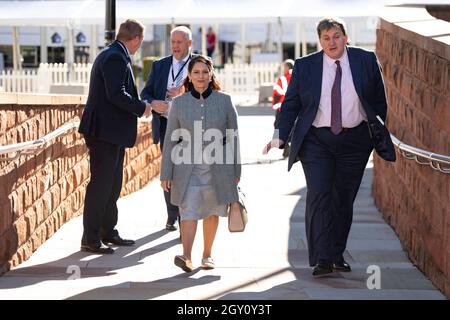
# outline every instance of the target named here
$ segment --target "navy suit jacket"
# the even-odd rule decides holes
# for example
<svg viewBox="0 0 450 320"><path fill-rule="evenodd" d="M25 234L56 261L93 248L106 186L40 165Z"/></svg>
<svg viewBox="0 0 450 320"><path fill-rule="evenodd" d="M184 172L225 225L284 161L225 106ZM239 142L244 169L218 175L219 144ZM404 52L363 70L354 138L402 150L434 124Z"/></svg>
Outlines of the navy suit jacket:
<svg viewBox="0 0 450 320"><path fill-rule="evenodd" d="M141 98L148 101L150 103L154 100L165 100L167 91L167 86L169 74L172 63L172 55L163 58L154 62L149 76L146 85L141 93ZM160 126L161 122L160 119L161 115L155 111L152 111L153 116L152 119L152 136L154 144L158 143L165 138L160 136ZM197 55L191 53L191 59Z"/></svg>
<svg viewBox="0 0 450 320"><path fill-rule="evenodd" d="M99 53L95 60L91 72L88 99L80 123L79 132L85 135L95 137L98 139L114 144L127 147L131 147L135 144L137 133L137 118L143 115L145 111L145 103L139 100L138 94L131 69L130 58L124 50L119 42L115 41Z"/></svg>
<svg viewBox="0 0 450 320"><path fill-rule="evenodd" d="M154 62L148 79L146 85L142 91L141 96L143 100L147 100L150 104L154 100L165 100L167 91L167 86L168 78L172 61L172 55L170 55ZM160 119L161 115L153 110L152 112L152 137L155 144L159 143L160 139Z"/></svg>
<svg viewBox="0 0 450 320"><path fill-rule="evenodd" d="M293 127L290 153L288 165L288 170L290 170L293 164L298 160L297 156L302 144L304 138L306 134L311 127L317 113L321 95L323 67L323 50L296 60L292 76L281 108L280 119L276 129L279 129L279 139L286 142ZM361 48L351 47L346 47L353 80L356 92L367 115L369 121L376 121L377 114L385 122L387 111L387 104L383 79L375 53Z"/></svg>

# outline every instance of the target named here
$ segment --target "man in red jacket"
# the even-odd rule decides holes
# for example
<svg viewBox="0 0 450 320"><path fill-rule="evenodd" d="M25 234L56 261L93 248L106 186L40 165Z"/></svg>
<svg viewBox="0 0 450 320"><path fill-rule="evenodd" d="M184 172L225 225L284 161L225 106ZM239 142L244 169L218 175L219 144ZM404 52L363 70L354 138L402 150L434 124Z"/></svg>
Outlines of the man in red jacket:
<svg viewBox="0 0 450 320"><path fill-rule="evenodd" d="M272 95L273 101L272 99L273 108L276 112L275 126L278 122L278 116L281 109L281 105L284 99L285 94L291 78L292 70L294 66L294 61L291 59L286 59L282 64L282 74L277 80L276 84L274 84Z"/></svg>

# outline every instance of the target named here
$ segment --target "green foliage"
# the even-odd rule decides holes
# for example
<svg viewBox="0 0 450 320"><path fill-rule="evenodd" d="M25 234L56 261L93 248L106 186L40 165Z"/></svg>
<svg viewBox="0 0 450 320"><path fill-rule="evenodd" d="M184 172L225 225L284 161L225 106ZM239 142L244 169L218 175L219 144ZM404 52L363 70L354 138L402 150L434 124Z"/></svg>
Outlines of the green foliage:
<svg viewBox="0 0 450 320"><path fill-rule="evenodd" d="M159 59L160 59L160 57L150 56L148 57L144 57L142 60L143 67L142 70L142 78L145 84L146 80L147 81L150 74L152 68L153 62Z"/></svg>

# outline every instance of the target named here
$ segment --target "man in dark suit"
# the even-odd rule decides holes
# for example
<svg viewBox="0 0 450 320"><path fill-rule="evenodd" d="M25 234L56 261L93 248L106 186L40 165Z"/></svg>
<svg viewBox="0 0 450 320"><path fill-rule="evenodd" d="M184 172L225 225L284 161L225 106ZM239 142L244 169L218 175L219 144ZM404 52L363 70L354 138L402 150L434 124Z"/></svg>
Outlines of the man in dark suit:
<svg viewBox="0 0 450 320"><path fill-rule="evenodd" d="M134 54L142 44L144 33L144 27L140 22L130 19L121 24L115 41L101 52L96 58L91 71L89 93L78 131L83 134L89 151L91 178L86 190L83 218L84 230L81 243L81 251L109 254L115 252L108 244L129 246L134 244L133 240L122 239L115 228L118 218L118 211L116 203L119 197L122 185L124 152L126 147L131 147L135 144L137 132L137 117L151 115L151 105L139 99L131 67L130 55Z"/></svg>
<svg viewBox="0 0 450 320"><path fill-rule="evenodd" d="M348 39L344 23L341 19L325 18L318 23L317 30L320 42L323 50L296 60L291 81L281 108L280 121L272 141L264 148L263 153L267 153L272 147L283 147L293 127L291 147L288 165L289 171L295 161L301 160L307 184L306 213L306 228L310 265L314 267L312 276L324 276L334 271L351 272L351 267L344 259L344 253L353 217L353 205L373 144L367 123L377 121L377 116L384 121L388 112L383 79L375 53L359 48L346 46ZM392 148L387 157L390 161L395 160L395 153ZM384 137L392 143L389 137Z"/></svg>
<svg viewBox="0 0 450 320"><path fill-rule="evenodd" d="M154 62L147 82L145 87L140 94L142 98L151 103L153 116L152 119L152 131L153 141L155 144L159 143L162 151L166 131L167 123L168 111L170 107L170 101L175 97L183 92L182 83L187 74L187 67L191 56L190 51L192 44L192 33L190 29L184 26L178 26L171 31L171 45L172 55L163 58ZM170 202L170 192L164 192L164 194L167 210L168 217L165 228L171 232L177 230L176 221L179 220L179 208Z"/></svg>

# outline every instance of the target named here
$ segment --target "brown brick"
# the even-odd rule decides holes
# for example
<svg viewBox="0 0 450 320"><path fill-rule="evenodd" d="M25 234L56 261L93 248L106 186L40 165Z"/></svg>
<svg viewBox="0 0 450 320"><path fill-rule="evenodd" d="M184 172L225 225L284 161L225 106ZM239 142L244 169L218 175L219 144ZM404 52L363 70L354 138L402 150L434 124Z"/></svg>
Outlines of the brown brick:
<svg viewBox="0 0 450 320"><path fill-rule="evenodd" d="M25 219L27 226L28 233L29 235L33 234L37 226L37 216L34 208L32 207L28 209L25 215Z"/></svg>
<svg viewBox="0 0 450 320"><path fill-rule="evenodd" d="M13 226L17 234L18 244L20 247L26 241L29 235L28 229L27 228L27 224L24 216L21 216L19 219L14 222Z"/></svg>
<svg viewBox="0 0 450 320"><path fill-rule="evenodd" d="M52 197L52 202L53 208L57 208L60 204L61 203L61 199L60 188L58 184L56 184L50 188L50 190Z"/></svg>
<svg viewBox="0 0 450 320"><path fill-rule="evenodd" d="M10 203L8 202L4 202L0 207L0 236L7 230L12 227L13 219L13 214Z"/></svg>

